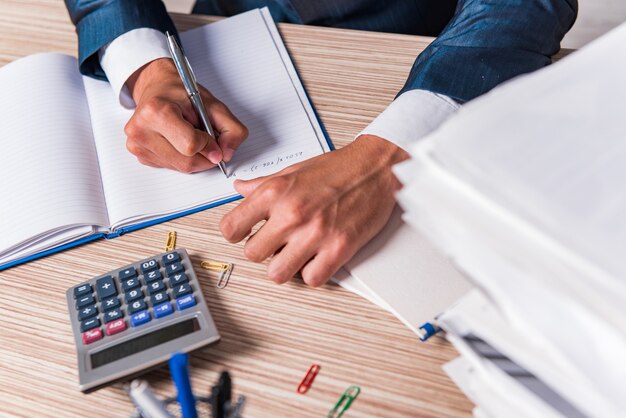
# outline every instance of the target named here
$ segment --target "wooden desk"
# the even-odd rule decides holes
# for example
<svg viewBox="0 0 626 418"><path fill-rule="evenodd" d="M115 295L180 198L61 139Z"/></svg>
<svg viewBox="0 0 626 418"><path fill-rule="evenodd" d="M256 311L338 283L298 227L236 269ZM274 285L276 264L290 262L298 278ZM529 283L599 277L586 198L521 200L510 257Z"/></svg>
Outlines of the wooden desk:
<svg viewBox="0 0 626 418"><path fill-rule="evenodd" d="M222 336L221 342L192 354L192 378L195 391L206 394L221 370L228 369L233 374L235 393L247 395L245 417L323 417L350 384L360 385L362 392L345 417L457 417L470 415L472 405L443 373L440 366L457 355L453 348L439 337L424 345L392 315L335 285L313 290L297 281L279 287L263 278L266 266L245 261L241 245L230 245L218 234L218 220L234 206L230 204L129 234L111 241L100 241L0 273L0 415L39 416L129 416L133 408L119 384L84 396L78 391L75 351L64 298L65 289L86 279L122 265L163 251L167 230L178 231L178 246L187 248L195 262L209 258L231 260L237 265L226 290L215 289L216 277L197 268L208 304ZM402 84L416 54L429 42L427 38L286 25L279 28L314 104L336 146L345 145L390 102ZM57 0L0 0L0 65L36 52L55 51L76 55L76 38L63 3ZM296 394L295 387L313 362L323 366L311 390L305 396ZM158 392L166 396L175 393L165 370L146 375ZM175 15L176 23L183 29L206 23L211 18Z"/></svg>

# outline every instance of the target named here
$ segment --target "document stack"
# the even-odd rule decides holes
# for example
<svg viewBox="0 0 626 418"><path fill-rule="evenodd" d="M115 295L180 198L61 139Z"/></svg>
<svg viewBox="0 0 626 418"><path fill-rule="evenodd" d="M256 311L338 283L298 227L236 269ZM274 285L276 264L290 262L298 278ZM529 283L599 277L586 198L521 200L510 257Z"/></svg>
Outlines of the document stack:
<svg viewBox="0 0 626 418"><path fill-rule="evenodd" d="M397 167L397 174L405 186L399 196L405 220L432 241L477 287L439 317L439 323L462 356L446 365L445 370L476 405L476 417L626 417L626 102L626 24L546 69L515 79L463 107L453 118L411 150L413 159Z"/></svg>

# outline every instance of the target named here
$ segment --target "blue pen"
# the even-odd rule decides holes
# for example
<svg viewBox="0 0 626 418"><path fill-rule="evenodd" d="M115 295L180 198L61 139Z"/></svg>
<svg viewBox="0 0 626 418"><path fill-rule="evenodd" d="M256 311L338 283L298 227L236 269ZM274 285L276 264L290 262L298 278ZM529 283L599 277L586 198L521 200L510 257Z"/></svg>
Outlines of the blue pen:
<svg viewBox="0 0 626 418"><path fill-rule="evenodd" d="M169 367L171 376L177 388L177 397L182 413L183 418L197 418L197 413L195 405L195 398L193 394L189 377L188 366L188 355L185 353L174 353L169 360Z"/></svg>

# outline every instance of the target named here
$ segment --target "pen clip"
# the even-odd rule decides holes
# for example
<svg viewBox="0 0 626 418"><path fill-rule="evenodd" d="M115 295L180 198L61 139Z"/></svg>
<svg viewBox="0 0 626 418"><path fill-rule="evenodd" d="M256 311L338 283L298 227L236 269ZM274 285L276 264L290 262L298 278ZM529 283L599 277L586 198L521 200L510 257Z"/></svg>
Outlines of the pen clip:
<svg viewBox="0 0 626 418"><path fill-rule="evenodd" d="M172 58L186 90L189 96L196 96L199 92L194 73L175 36L166 31L168 47Z"/></svg>

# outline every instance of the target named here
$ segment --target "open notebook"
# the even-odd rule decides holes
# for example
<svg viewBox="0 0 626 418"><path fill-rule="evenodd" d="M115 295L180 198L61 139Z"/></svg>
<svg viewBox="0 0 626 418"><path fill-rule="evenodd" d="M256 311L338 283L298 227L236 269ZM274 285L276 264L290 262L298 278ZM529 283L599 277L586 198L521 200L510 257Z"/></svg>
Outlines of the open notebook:
<svg viewBox="0 0 626 418"><path fill-rule="evenodd" d="M0 220L0 270L48 254L101 237L111 237L239 198L231 185L235 179L248 179L276 172L292 164L329 151L331 147L308 99L275 25L266 9L258 9L181 34L181 40L198 80L227 105L249 129L250 135L227 166L230 178L226 179L218 169L190 175L141 165L126 149L123 127L133 112L121 107L108 83L81 76L76 58L54 53L33 55L11 63L0 70L1 113L0 193L4 198Z"/></svg>

